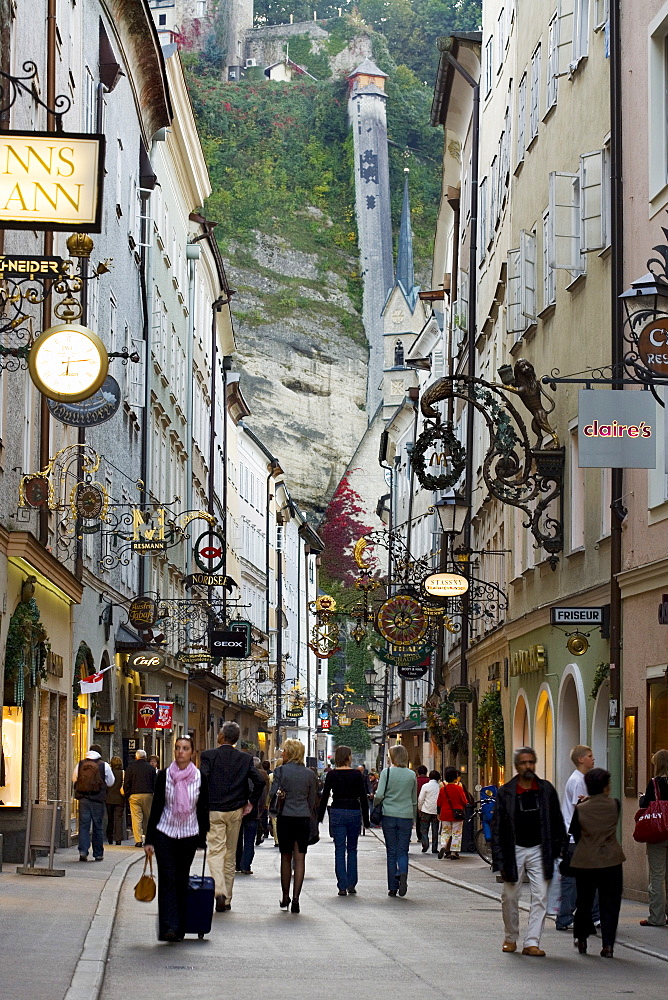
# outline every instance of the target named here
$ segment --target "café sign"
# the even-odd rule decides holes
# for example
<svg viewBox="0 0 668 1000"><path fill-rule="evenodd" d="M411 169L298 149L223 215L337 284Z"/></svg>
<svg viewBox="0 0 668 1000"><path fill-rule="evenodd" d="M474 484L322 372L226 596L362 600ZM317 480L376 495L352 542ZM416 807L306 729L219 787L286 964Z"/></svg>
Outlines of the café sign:
<svg viewBox="0 0 668 1000"><path fill-rule="evenodd" d="M657 403L649 391L625 391L584 389L579 392L578 436L579 468L656 468L657 417Z"/></svg>
<svg viewBox="0 0 668 1000"><path fill-rule="evenodd" d="M3 131L0 135L0 228L8 229L101 232L102 200L105 140L103 135L64 133Z"/></svg>

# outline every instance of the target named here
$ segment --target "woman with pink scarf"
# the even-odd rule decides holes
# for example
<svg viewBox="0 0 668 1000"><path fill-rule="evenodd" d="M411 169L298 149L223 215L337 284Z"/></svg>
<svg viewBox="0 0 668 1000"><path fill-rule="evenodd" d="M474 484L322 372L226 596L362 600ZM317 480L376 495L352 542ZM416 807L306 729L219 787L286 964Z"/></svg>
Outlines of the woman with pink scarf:
<svg viewBox="0 0 668 1000"><path fill-rule="evenodd" d="M185 932L186 901L190 868L197 848L205 848L209 824L209 810L208 789L206 778L192 762L194 749L192 739L188 736L177 738L174 754L175 758L169 767L158 772L146 836L145 852L149 857L155 854L158 871L158 940L173 942L182 940Z"/></svg>

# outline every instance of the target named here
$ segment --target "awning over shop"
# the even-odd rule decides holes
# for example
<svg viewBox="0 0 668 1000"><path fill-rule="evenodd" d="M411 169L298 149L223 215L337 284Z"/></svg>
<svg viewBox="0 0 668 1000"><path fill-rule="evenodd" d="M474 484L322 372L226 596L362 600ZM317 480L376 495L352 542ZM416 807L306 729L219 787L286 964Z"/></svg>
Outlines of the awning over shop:
<svg viewBox="0 0 668 1000"><path fill-rule="evenodd" d="M144 649L146 644L136 631L124 624L119 624L115 636L115 652L129 652Z"/></svg>

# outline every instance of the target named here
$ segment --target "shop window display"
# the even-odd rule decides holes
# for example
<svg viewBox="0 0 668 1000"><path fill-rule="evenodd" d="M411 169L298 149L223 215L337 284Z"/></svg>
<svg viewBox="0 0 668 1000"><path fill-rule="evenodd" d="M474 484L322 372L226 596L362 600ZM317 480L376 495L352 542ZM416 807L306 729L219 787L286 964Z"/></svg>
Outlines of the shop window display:
<svg viewBox="0 0 668 1000"><path fill-rule="evenodd" d="M23 727L23 709L16 707L2 707L2 737L0 753L0 807L21 807Z"/></svg>
<svg viewBox="0 0 668 1000"><path fill-rule="evenodd" d="M661 749L668 749L668 688L665 678L648 681L648 701L649 705L648 720L648 760L651 761L652 755Z"/></svg>

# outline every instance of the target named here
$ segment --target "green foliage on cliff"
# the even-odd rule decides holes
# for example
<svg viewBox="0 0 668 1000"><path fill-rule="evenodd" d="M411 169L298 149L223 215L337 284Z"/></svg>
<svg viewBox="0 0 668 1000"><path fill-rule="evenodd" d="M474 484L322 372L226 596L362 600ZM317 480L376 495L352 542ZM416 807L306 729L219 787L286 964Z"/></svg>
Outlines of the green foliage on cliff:
<svg viewBox="0 0 668 1000"><path fill-rule="evenodd" d="M383 34L386 38L393 58L409 67L421 79L433 84L438 63L437 38L458 31L475 31L480 27L482 20L482 0L336 0L332 3L319 0L255 0L254 9L256 26L288 24L292 15L295 23L312 21L314 9L318 16L318 22L330 32L343 30L329 27L345 20L356 20ZM338 18L339 9L343 12L345 18ZM293 54L291 47L290 56L300 62ZM328 50L330 55L337 53Z"/></svg>

